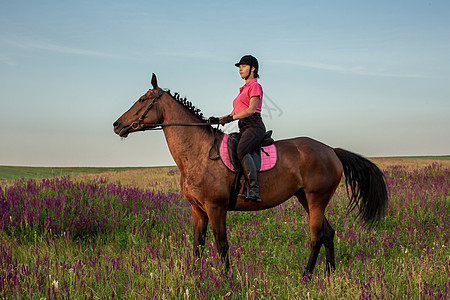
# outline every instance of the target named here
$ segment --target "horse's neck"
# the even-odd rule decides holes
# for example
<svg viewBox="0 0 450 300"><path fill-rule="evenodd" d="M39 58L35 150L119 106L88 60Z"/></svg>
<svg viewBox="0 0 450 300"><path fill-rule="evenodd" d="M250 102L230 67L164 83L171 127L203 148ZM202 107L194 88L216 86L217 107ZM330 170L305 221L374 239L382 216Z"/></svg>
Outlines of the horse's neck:
<svg viewBox="0 0 450 300"><path fill-rule="evenodd" d="M208 157L208 150L212 142L212 137L208 126L165 126L163 129L170 152L180 171L188 169L192 167L196 167L204 161L204 159ZM197 123L200 121L178 103L171 103L164 108L164 124L177 123Z"/></svg>

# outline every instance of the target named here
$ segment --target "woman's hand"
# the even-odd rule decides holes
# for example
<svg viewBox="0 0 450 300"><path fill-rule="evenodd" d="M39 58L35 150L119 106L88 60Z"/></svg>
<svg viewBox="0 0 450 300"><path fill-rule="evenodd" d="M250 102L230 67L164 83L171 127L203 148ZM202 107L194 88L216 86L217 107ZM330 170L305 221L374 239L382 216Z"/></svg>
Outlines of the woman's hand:
<svg viewBox="0 0 450 300"><path fill-rule="evenodd" d="M213 124L218 124L220 123L220 119L218 117L212 116L208 118L208 123Z"/></svg>
<svg viewBox="0 0 450 300"><path fill-rule="evenodd" d="M226 116L220 119L219 123L222 125L227 124L225 123L229 123L233 121L234 121L233 115L229 115L227 116Z"/></svg>

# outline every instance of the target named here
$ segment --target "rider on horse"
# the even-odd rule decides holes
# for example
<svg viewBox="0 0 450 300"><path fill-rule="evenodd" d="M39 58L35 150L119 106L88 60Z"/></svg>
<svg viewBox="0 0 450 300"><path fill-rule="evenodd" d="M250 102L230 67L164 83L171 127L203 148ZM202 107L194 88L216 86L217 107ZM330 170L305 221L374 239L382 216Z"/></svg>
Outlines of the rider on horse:
<svg viewBox="0 0 450 300"><path fill-rule="evenodd" d="M241 135L237 149L238 156L244 171L244 173L250 188L247 196L247 200L261 202L256 166L251 153L258 149L262 142L266 132L266 128L262 121L261 114L263 91L261 85L257 82L259 65L257 59L250 55L246 55L234 66L239 67L239 73L241 77L246 83L241 87L238 95L233 102L233 111L229 114L218 119L214 117L210 117L210 122L224 124L231 122L235 120L239 120L239 127Z"/></svg>

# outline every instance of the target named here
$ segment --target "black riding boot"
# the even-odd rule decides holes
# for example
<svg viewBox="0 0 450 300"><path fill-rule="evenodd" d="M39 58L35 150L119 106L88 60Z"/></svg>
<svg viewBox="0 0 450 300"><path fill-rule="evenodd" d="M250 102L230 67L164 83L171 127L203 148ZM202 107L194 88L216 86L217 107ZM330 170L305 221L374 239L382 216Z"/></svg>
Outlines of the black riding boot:
<svg viewBox="0 0 450 300"><path fill-rule="evenodd" d="M255 164L251 154L246 154L243 158L241 162L242 166L244 170L244 175L245 175L250 188L249 193L248 191L247 199L253 201L257 202L261 202L259 185L258 183L257 172Z"/></svg>

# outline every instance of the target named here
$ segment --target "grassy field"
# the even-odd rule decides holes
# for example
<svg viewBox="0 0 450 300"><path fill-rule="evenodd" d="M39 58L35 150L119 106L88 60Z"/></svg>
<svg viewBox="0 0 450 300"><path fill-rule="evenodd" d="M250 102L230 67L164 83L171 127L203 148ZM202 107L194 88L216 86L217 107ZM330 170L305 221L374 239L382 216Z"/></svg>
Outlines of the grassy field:
<svg viewBox="0 0 450 300"><path fill-rule="evenodd" d="M105 176L121 177L122 180L127 181L137 180L138 178L133 175L134 171L142 171L138 175L148 174L148 169L152 169L156 178L162 173L157 171L157 169L164 170L169 169L174 167L131 167L119 168L97 167L33 167L11 166L0 166L0 182L8 180L16 180L21 178L30 179L38 179L55 177L88 175L92 174L97 175L103 174ZM433 163L438 163L450 167L450 155L444 156L426 156L392 157L388 157L372 158L371 160L377 164L380 168L387 167L391 165L400 165L414 168L427 166ZM122 173L125 171L130 171L132 172ZM129 176L134 177L130 180Z"/></svg>
<svg viewBox="0 0 450 300"><path fill-rule="evenodd" d="M113 168L89 167L35 167L13 166L0 166L0 180L16 180L21 178L28 179L38 179L55 177L68 176L75 176L91 174L97 174L135 170L150 169L143 167L135 167Z"/></svg>
<svg viewBox="0 0 450 300"><path fill-rule="evenodd" d="M0 185L0 298L9 299L217 299L448 299L450 295L450 206L449 185L450 171L449 160L411 159L402 164L390 158L373 159L385 172L390 198L388 216L372 230L362 228L355 220L355 214L347 212L348 199L344 187L339 188L327 209L326 215L336 230L336 271L330 275L324 273L324 256L320 256L313 278L309 281L301 276L309 253L309 221L297 200L293 199L273 209L259 212L230 212L228 218L228 233L232 266L228 275L224 275L209 230L204 257L195 262L192 249L192 225L190 207L180 192L178 184L179 172L175 167L135 170L112 170L98 174L55 178L6 181Z"/></svg>
<svg viewBox="0 0 450 300"><path fill-rule="evenodd" d="M385 169L394 166L401 166L411 171L423 168L433 164L437 164L450 168L450 156L439 156L435 157L425 156L418 156L416 157L400 157L378 158L371 158L370 160L377 164L381 169Z"/></svg>

